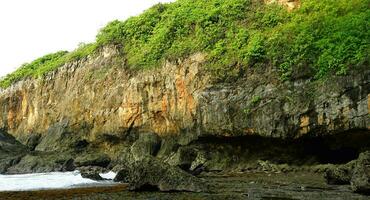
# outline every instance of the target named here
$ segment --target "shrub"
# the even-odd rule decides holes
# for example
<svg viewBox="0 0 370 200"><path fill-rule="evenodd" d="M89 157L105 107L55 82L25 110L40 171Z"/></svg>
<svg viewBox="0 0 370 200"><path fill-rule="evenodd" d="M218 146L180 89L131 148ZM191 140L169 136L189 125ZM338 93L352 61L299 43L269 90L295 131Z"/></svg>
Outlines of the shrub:
<svg viewBox="0 0 370 200"><path fill-rule="evenodd" d="M49 54L37 59L30 63L24 64L14 72L4 77L0 82L0 87L5 88L9 87L11 84L27 77L34 77L42 75L47 72L54 69L55 66L59 66L64 63L63 57L68 53L65 51L60 51L60 52Z"/></svg>
<svg viewBox="0 0 370 200"><path fill-rule="evenodd" d="M329 75L344 75L349 70L368 62L370 34L370 0L301 0L301 8L290 12L276 4L265 5L263 1L249 0L179 0L169 4L159 4L149 9L139 16L132 17L125 21L116 20L110 23L97 34L96 43L83 46L71 53L61 55L40 64L27 64L1 81L0 86L5 87L24 77L35 75L40 75L55 68L68 61L85 57L104 45L112 44L120 46L127 60L129 67L137 69L148 69L159 66L164 59L177 59L198 52L202 52L208 54L206 68L221 80L232 80L239 77L249 67L272 65L280 69L282 79L289 79L295 70L310 69L314 72L313 78L319 79Z"/></svg>

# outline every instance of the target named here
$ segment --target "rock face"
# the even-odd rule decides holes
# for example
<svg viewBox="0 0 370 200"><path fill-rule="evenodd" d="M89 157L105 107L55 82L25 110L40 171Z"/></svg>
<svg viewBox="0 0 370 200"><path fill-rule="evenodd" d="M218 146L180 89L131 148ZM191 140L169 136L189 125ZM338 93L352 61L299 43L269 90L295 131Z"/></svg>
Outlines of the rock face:
<svg viewBox="0 0 370 200"><path fill-rule="evenodd" d="M302 75L296 75L293 81L281 82L277 73L272 69L250 72L248 76L235 83L217 83L212 81L211 77L202 66L205 55L197 54L175 63L167 62L160 68L144 71L135 71L127 69L116 47L106 47L98 54L77 62L70 63L49 74L43 79L21 81L0 93L1 112L0 127L24 142L33 134L41 135L41 142L35 150L53 150L42 143L53 144L52 140L47 138L48 133L56 134L51 138L61 140L64 134L71 134L90 141L108 137L116 137L129 132L152 132L162 137L179 136L180 143L187 143L202 135L229 136L254 135L282 138L296 138L309 134L324 134L356 129L369 129L370 85L370 70L365 67L360 73L354 72L342 77L334 77L324 83L310 81Z"/></svg>
<svg viewBox="0 0 370 200"><path fill-rule="evenodd" d="M17 141L16 141L14 137L0 130L0 174L6 172L9 167L19 162L22 156L26 154L27 150L27 148Z"/></svg>
<svg viewBox="0 0 370 200"><path fill-rule="evenodd" d="M286 145L281 140L298 140L308 137L323 137L340 134L353 135L359 131L369 136L370 84L370 70L367 66L351 71L345 76L334 76L323 82L310 80L307 71L294 72L291 81L282 81L276 69L250 69L235 82L217 81L205 68L205 55L199 53L180 60L165 63L158 68L147 70L134 70L127 67L118 47L108 46L88 58L67 64L39 79L27 79L19 82L7 89L0 91L0 128L12 135L34 152L21 159L7 160L13 173L55 170L70 170L75 167L88 166L113 167L123 157L138 161L148 156L157 157L174 166L178 166L190 172L197 174L205 168L220 170L234 163L247 161L250 156L247 142L254 137L270 138L272 144L278 140L282 147ZM256 142L251 148L268 149L268 146L260 147L261 143ZM320 154L311 147L311 153ZM297 146L292 152L302 147ZM306 153L304 148L299 152Z"/></svg>
<svg viewBox="0 0 370 200"><path fill-rule="evenodd" d="M11 174L28 173L40 173L58 171L72 171L76 168L73 164L73 160L71 155L66 154L48 153L35 152L31 152L31 153L20 158L18 162L8 168L6 172Z"/></svg>
<svg viewBox="0 0 370 200"><path fill-rule="evenodd" d="M161 146L161 140L157 134L153 133L142 133L144 134L140 134L138 140L136 140L133 144L130 149L132 154L133 155L135 160L140 160L148 156L156 156Z"/></svg>

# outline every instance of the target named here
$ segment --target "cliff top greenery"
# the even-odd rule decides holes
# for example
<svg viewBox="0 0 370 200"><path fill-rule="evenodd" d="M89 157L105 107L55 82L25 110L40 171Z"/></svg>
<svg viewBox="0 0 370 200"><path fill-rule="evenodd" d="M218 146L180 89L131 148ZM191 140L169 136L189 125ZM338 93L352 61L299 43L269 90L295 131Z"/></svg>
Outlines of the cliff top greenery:
<svg viewBox="0 0 370 200"><path fill-rule="evenodd" d="M176 59L184 57L196 52L207 53L207 68L218 77L222 79L238 76L247 68L273 66L279 70L283 79L289 79L296 70L307 70L312 71L312 77L316 79L335 74L340 75L346 74L349 69L361 65L368 65L370 34L370 0L301 0L300 8L289 12L284 7L274 4L265 5L261 0L179 0L168 4L159 4L147 10L142 14L124 21L112 21L98 33L95 43L84 45L72 52L59 52L47 55L21 67L1 80L0 87L5 88L17 81L27 77L38 77L61 66L67 62L85 57L91 54L102 46L112 44L120 46L129 66L134 69L148 69L158 66L166 59Z"/></svg>

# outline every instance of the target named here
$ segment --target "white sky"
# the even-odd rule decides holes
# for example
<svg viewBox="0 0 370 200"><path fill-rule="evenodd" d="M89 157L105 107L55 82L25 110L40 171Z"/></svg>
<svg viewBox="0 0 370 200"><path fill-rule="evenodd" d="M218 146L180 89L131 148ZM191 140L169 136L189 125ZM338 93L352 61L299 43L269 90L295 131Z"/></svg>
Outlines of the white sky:
<svg viewBox="0 0 370 200"><path fill-rule="evenodd" d="M33 60L48 53L52 53L61 50L66 50L70 51L76 48L81 41L87 43L94 41L98 30L111 21L115 19L123 20L131 16L137 15L146 9L159 2L170 2L175 0L0 0L0 77L14 70L22 64Z"/></svg>

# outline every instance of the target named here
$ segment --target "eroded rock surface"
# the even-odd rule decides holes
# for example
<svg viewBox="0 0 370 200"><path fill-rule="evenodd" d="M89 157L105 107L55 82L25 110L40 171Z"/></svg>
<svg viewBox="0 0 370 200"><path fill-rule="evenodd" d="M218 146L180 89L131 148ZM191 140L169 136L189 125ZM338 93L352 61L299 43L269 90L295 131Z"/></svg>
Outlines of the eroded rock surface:
<svg viewBox="0 0 370 200"><path fill-rule="evenodd" d="M179 168L170 165L162 162L153 158L147 157L135 162L119 171L115 180L116 181L129 182L129 190L142 191L149 190L172 191L181 191L200 192L204 192L208 190L208 187L205 181L189 174Z"/></svg>
<svg viewBox="0 0 370 200"><path fill-rule="evenodd" d="M341 185L350 184L353 191L359 193L366 194L370 194L370 151L365 151L359 155L358 159L352 161L344 165L334 166L325 171L325 178L328 184Z"/></svg>
<svg viewBox="0 0 370 200"><path fill-rule="evenodd" d="M73 164L73 160L72 156L67 153L47 153L38 152L32 153L26 155L19 160L19 162L8 168L7 173L13 174L34 173L39 173L59 171L72 171L76 168Z"/></svg>
<svg viewBox="0 0 370 200"><path fill-rule="evenodd" d="M360 155L358 160L356 161L353 172L353 175L351 179L351 186L353 191L359 193L370 194L370 151L368 151L361 154Z"/></svg>
<svg viewBox="0 0 370 200"><path fill-rule="evenodd" d="M228 136L255 135L282 138L296 138L312 134L318 135L341 132L346 130L361 129L368 130L370 99L369 90L370 70L365 67L342 77L335 76L323 83L306 79L304 75L297 75L290 81L281 82L278 72L272 69L248 71L248 75L233 83L214 82L211 75L203 67L205 54L197 54L175 62L167 62L160 67L152 70L137 71L128 69L116 47L106 47L99 53L86 59L70 63L49 74L42 80L27 79L16 84L0 93L1 113L0 126L23 142L33 134L41 135L40 143L35 150L52 150L57 148L44 144L54 145L52 140L66 134L91 142L104 138L121 138L125 134L134 132L141 133L154 133L162 137L175 136L179 144L186 144L203 135ZM55 134L51 139L49 135Z"/></svg>
<svg viewBox="0 0 370 200"><path fill-rule="evenodd" d="M110 164L111 160L109 156L105 154L101 153L93 152L91 153L77 157L74 161L74 163L77 167L88 166L94 166L101 167L105 168L106 167Z"/></svg>
<svg viewBox="0 0 370 200"><path fill-rule="evenodd" d="M351 179L353 174L353 170L355 162L351 162L345 165L335 166L331 168L330 168L326 171L324 176L327 181L328 184L337 185L343 185L350 184Z"/></svg>
<svg viewBox="0 0 370 200"><path fill-rule="evenodd" d="M12 136L0 130L0 174L5 173L9 167L10 167L18 163L22 157L23 156L27 153L27 147L23 145L19 142Z"/></svg>
<svg viewBox="0 0 370 200"><path fill-rule="evenodd" d="M82 177L98 181L104 180L100 175L104 170L103 168L97 167L81 167L77 169L80 171Z"/></svg>

